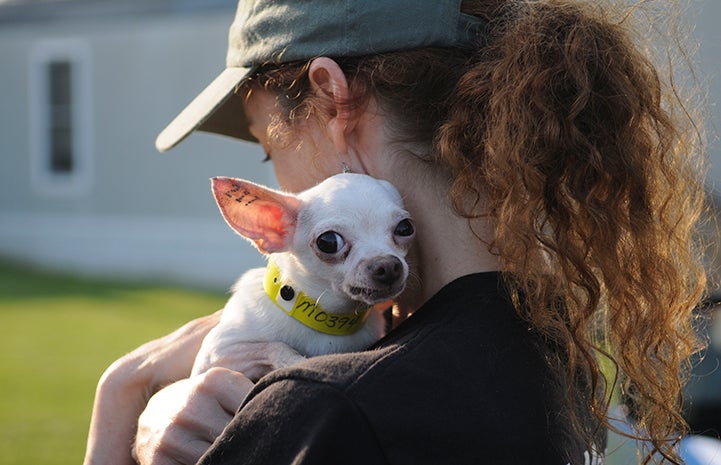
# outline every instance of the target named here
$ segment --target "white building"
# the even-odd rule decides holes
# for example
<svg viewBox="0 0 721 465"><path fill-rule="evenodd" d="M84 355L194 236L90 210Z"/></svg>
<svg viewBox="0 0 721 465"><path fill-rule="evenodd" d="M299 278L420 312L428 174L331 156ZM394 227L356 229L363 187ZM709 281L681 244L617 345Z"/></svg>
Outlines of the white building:
<svg viewBox="0 0 721 465"><path fill-rule="evenodd" d="M218 175L243 177L263 183L274 183L270 165L261 165L262 151L253 145L199 132L168 154L158 154L153 146L157 133L224 68L228 29L237 3L233 0L94 0L32 1L0 1L0 257L23 260L53 268L138 279L155 279L226 288L243 270L263 262L259 254L225 225L211 196L209 178Z"/></svg>

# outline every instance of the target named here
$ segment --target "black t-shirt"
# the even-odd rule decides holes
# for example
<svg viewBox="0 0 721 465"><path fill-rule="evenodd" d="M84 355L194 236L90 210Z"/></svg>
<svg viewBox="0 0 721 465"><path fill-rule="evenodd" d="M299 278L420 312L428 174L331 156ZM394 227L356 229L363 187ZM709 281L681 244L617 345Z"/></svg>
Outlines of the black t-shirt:
<svg viewBox="0 0 721 465"><path fill-rule="evenodd" d="M248 396L232 422L199 463L206 465L229 464L550 464L596 464L598 456L574 434L568 412L567 386L549 366L538 337L518 318L495 272L465 276L447 285L412 316L365 352L317 357L290 368L276 371L262 379ZM585 405L575 406L588 431L596 427ZM605 443L594 448L602 451Z"/></svg>

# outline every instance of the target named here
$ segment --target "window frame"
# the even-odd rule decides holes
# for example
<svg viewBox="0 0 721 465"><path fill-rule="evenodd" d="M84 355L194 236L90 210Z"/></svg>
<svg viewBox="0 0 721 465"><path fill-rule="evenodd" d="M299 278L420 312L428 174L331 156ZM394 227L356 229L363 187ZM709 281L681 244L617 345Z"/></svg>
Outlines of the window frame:
<svg viewBox="0 0 721 465"><path fill-rule="evenodd" d="M31 183L35 192L42 194L56 196L78 196L88 192L92 186L93 160L92 153L93 139L91 60L90 47L81 39L44 39L36 42L32 47L29 57L29 86L28 90L30 123L29 128L29 142ZM68 171L56 171L51 168L52 160L52 136L51 113L53 109L50 90L51 68L52 63L67 63L70 67L70 123L72 155L72 168Z"/></svg>

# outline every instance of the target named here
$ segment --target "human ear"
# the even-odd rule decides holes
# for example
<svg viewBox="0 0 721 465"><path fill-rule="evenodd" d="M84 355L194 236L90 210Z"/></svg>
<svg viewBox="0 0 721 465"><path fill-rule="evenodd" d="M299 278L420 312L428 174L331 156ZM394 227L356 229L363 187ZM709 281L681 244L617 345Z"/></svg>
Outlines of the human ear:
<svg viewBox="0 0 721 465"><path fill-rule="evenodd" d="M348 136L354 128L355 122L354 113L348 105L350 94L348 83L344 73L335 61L327 57L319 57L312 60L308 73L312 90L321 97L321 101L327 115L326 127L328 134L338 153L343 154L348 153Z"/></svg>

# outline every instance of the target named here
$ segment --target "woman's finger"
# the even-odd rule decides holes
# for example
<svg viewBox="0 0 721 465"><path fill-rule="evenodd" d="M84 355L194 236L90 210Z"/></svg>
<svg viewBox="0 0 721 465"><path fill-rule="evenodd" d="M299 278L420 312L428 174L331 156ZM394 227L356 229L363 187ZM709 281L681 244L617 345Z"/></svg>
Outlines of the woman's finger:
<svg viewBox="0 0 721 465"><path fill-rule="evenodd" d="M242 374L223 368L213 368L207 372L197 376L177 382L161 390L152 397L139 419L135 450L138 461L143 465L193 464L201 457L232 419L241 402L253 386L252 382Z"/></svg>
<svg viewBox="0 0 721 465"><path fill-rule="evenodd" d="M200 388L205 390L208 397L214 399L220 408L232 417L235 414L248 392L253 388L254 384L248 377L241 373L225 368L212 368L202 376L206 377Z"/></svg>
<svg viewBox="0 0 721 465"><path fill-rule="evenodd" d="M238 342L224 348L213 361L213 366L227 368L242 373L251 380L256 381L272 371L289 366L306 359L287 344L276 342Z"/></svg>

